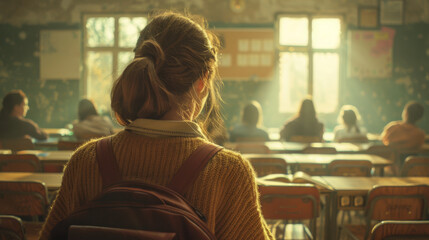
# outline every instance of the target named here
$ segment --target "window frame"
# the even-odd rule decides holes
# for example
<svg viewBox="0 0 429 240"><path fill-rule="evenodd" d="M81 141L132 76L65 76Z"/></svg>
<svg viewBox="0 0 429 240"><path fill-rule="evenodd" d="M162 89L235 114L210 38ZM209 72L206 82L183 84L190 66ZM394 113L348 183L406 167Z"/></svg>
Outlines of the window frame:
<svg viewBox="0 0 429 240"><path fill-rule="evenodd" d="M122 17L127 17L131 18L136 17L141 17L146 18L147 22L149 22L149 18L147 12L135 12L131 13L82 13L82 26L83 30L82 39L82 75L83 81L81 81L81 85L80 89L84 96L88 97L88 71L87 62L88 52L107 52L112 53L112 68L111 77L112 85L114 81L120 74L118 71L119 53L127 51L133 51L135 46L129 47L119 47L119 19ZM103 18L107 18L114 17L114 26L115 26L113 38L114 43L113 46L93 47L88 46L88 35L86 26L88 19L93 18Z"/></svg>
<svg viewBox="0 0 429 240"><path fill-rule="evenodd" d="M343 14L339 13L331 14L307 13L289 13L278 13L275 17L275 38L274 45L275 43L276 67L276 77L280 88L280 54L286 52L291 52L306 53L308 57L307 95L313 96L314 90L314 74L313 76L314 61L313 57L315 53L337 53L339 58L339 70L338 74L339 78L338 80L337 105L335 109L338 109L340 102L341 83L344 75L344 68L345 64L344 59L344 47L346 27L344 21L345 18ZM318 49L312 47L312 20L316 18L338 18L340 21L340 43L338 47L334 49ZM280 19L284 17L297 18L304 17L308 19L308 41L306 46L288 45L280 45ZM293 111L280 111L280 101L279 104L278 111L283 114L290 114L295 112ZM321 112L321 114L331 114L336 112Z"/></svg>

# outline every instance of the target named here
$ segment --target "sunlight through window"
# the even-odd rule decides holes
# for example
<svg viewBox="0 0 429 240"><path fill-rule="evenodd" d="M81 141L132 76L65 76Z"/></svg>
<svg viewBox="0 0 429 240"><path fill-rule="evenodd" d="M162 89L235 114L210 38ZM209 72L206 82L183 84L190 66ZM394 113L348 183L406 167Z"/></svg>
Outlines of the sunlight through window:
<svg viewBox="0 0 429 240"><path fill-rule="evenodd" d="M308 44L308 18L290 18L286 17L280 19L279 43L282 45L287 45L304 46Z"/></svg>
<svg viewBox="0 0 429 240"><path fill-rule="evenodd" d="M304 97L311 95L317 107L317 111L323 113L331 113L336 111L338 103L340 60L341 32L341 18L335 17L321 17L313 18L310 14L306 17L298 16L290 16L284 15L279 17L279 37L278 41L279 59L279 111L292 113L297 111L298 105ZM310 74L310 66L312 69L312 74ZM311 41L309 41L310 37L311 32ZM310 26L307 24L311 22Z"/></svg>
<svg viewBox="0 0 429 240"><path fill-rule="evenodd" d="M130 63L134 56L133 50L140 32L147 25L147 18L139 16L108 15L110 16L88 16L85 21L85 42L84 46L85 62L84 77L86 96L93 99L101 111L109 109L110 103L110 92L113 80L120 75L128 63Z"/></svg>
<svg viewBox="0 0 429 240"><path fill-rule="evenodd" d="M317 18L312 20L312 38L313 48L324 49L334 49L339 47L340 42L341 26L340 19L336 18Z"/></svg>

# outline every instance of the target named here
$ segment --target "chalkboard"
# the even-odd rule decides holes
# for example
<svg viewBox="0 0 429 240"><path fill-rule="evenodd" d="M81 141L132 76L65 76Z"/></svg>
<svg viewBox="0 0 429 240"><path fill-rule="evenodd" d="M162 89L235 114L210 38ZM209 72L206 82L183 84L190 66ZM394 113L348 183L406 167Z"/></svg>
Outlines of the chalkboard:
<svg viewBox="0 0 429 240"><path fill-rule="evenodd" d="M53 79L60 80L67 80L71 79L75 80L80 78L80 66L81 54L80 42L81 40L80 35L80 31L74 30L42 30L40 33L40 79L43 80Z"/></svg>
<svg viewBox="0 0 429 240"><path fill-rule="evenodd" d="M390 77L392 73L392 54L393 42L395 31L389 28L385 28L378 31L349 30L348 35L348 77L365 78L383 78Z"/></svg>
<svg viewBox="0 0 429 240"><path fill-rule="evenodd" d="M222 45L220 58L219 71L220 75L223 80L271 80L274 74L274 30L265 28L256 29L242 28L225 28L223 29L215 29L214 31L221 41Z"/></svg>

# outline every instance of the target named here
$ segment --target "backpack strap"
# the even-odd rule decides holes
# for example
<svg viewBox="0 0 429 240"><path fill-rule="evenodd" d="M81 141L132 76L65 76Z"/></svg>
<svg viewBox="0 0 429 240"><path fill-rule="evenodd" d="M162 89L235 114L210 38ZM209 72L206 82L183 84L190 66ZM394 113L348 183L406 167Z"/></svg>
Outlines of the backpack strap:
<svg viewBox="0 0 429 240"><path fill-rule="evenodd" d="M186 190L195 180L198 176L200 172L204 169L210 159L218 152L224 148L217 145L213 144L206 143L198 147L183 164L179 169L176 174L167 186L169 188L175 191L183 196L183 195Z"/></svg>
<svg viewBox="0 0 429 240"><path fill-rule="evenodd" d="M109 185L119 181L122 179L118 166L113 153L112 143L111 142L112 140L110 136L109 138L104 138L98 141L96 147L96 158L98 163L99 171L101 175L103 188Z"/></svg>
<svg viewBox="0 0 429 240"><path fill-rule="evenodd" d="M167 187L183 195L186 190L195 180L211 158L218 152L224 148L217 145L206 143L197 148L182 165ZM122 180L117 163L114 156L111 140L111 136L110 138L105 138L98 141L96 147L96 157L99 169L102 179L103 188L118 181Z"/></svg>

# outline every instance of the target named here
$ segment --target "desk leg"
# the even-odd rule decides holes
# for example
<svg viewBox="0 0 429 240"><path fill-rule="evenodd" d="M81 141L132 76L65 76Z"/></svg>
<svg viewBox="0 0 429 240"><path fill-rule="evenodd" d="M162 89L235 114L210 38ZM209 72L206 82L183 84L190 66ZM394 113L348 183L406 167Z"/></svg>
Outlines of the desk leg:
<svg viewBox="0 0 429 240"><path fill-rule="evenodd" d="M333 191L330 195L330 212L329 221L326 227L326 231L327 231L326 235L326 239L333 240L337 240L338 238L337 234L338 234L337 218L338 212L338 200L337 195L335 191Z"/></svg>

